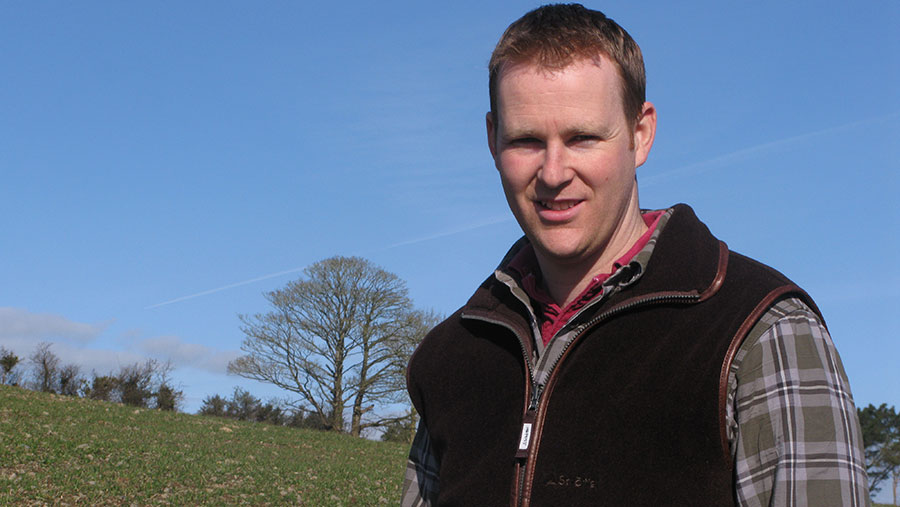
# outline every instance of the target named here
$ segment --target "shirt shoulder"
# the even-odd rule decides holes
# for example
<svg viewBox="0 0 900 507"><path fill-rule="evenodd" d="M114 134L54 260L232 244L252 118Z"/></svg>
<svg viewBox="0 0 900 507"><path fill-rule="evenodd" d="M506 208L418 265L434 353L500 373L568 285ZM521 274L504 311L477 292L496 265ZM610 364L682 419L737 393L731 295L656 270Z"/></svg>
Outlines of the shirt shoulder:
<svg viewBox="0 0 900 507"><path fill-rule="evenodd" d="M741 505L786 505L790 503L816 505L868 505L868 491L861 435L848 379L832 339L818 315L797 297L777 301L753 327L735 356L729 378L727 413L729 438L735 465L736 496Z"/></svg>

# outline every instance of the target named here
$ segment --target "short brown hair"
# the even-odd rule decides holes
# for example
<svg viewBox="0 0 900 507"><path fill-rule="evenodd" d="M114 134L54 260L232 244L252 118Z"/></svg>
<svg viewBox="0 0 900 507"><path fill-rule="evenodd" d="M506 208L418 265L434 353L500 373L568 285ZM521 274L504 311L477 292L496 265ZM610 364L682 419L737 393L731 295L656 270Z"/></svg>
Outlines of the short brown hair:
<svg viewBox="0 0 900 507"><path fill-rule="evenodd" d="M527 13L508 27L502 36L492 54L489 65L489 84L491 112L496 121L497 107L497 86L503 67L512 64L531 63L548 70L560 70L581 59L593 60L602 54L615 62L623 84L622 94L624 112L629 125L632 129L641 113L645 100L646 79L641 49L624 29L601 12L588 9L580 4L554 4L540 7Z"/></svg>

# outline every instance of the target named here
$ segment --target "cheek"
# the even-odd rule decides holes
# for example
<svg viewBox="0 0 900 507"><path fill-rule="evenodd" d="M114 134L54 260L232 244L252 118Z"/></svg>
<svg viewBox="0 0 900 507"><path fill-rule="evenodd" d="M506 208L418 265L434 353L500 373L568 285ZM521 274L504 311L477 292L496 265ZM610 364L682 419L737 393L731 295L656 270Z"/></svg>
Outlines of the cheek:
<svg viewBox="0 0 900 507"><path fill-rule="evenodd" d="M514 187L506 180L502 178L502 186L508 207L516 218L521 224L523 210L526 209L525 203L524 192Z"/></svg>
<svg viewBox="0 0 900 507"><path fill-rule="evenodd" d="M524 162L522 157L517 155L512 154L508 151L502 151L497 161L500 165L499 170L500 168L501 173L513 174L521 172L521 168L524 167Z"/></svg>
<svg viewBox="0 0 900 507"><path fill-rule="evenodd" d="M521 164L521 160L517 160L501 159L501 167L498 167L502 184L507 193L519 191L523 191L529 184L532 179L532 171L529 171L525 165Z"/></svg>
<svg viewBox="0 0 900 507"><path fill-rule="evenodd" d="M515 206L521 200L523 200L527 184L515 178L510 178L508 174L501 173L501 182L503 190L508 202L511 206Z"/></svg>
<svg viewBox="0 0 900 507"><path fill-rule="evenodd" d="M587 184L595 188L607 189L612 192L618 191L623 187L629 186L629 182L634 179L635 172L633 166L633 158L629 158L628 153L617 153L594 160L591 165L597 169L584 174Z"/></svg>

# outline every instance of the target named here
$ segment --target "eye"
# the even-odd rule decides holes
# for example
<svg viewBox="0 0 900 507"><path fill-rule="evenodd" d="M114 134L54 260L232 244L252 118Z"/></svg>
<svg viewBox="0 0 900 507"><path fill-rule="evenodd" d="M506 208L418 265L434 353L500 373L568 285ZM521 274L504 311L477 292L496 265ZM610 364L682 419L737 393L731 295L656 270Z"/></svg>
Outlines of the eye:
<svg viewBox="0 0 900 507"><path fill-rule="evenodd" d="M507 144L514 147L538 147L543 143L539 139L532 137L520 137L511 139Z"/></svg>
<svg viewBox="0 0 900 507"><path fill-rule="evenodd" d="M599 136L588 134L581 134L573 136L568 143L575 145L581 145L592 144L598 142L602 140Z"/></svg>

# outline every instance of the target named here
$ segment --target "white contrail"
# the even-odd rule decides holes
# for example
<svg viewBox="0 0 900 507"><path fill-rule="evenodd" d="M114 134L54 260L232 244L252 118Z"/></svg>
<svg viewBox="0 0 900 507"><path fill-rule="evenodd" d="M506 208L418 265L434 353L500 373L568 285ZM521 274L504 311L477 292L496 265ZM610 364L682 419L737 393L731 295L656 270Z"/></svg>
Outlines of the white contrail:
<svg viewBox="0 0 900 507"><path fill-rule="evenodd" d="M745 159L752 155L778 148L800 141L827 134L853 129L867 124L886 120L900 115L899 111L882 116L860 120L824 129L764 143L739 150L704 161L695 163L665 172L645 177L639 177L640 187L646 187L676 178L700 173Z"/></svg>
<svg viewBox="0 0 900 507"><path fill-rule="evenodd" d="M449 230L420 237L395 243L380 249L370 251L376 252L423 242L430 240L453 235L512 220L510 214L486 219ZM192 294L155 304L146 306L145 310L152 309L212 294L233 288L305 270L305 266L272 273Z"/></svg>
<svg viewBox="0 0 900 507"><path fill-rule="evenodd" d="M413 239L402 241L374 251L381 251L403 246L424 242L430 240L467 232L480 228L514 220L510 213L508 213L484 219L480 221L461 226L457 228L419 237Z"/></svg>
<svg viewBox="0 0 900 507"><path fill-rule="evenodd" d="M143 309L151 309L191 299L215 293L229 289L268 279L278 277L283 275L302 271L306 267L300 267L269 274L212 289L185 296L180 297L167 301L147 306Z"/></svg>

